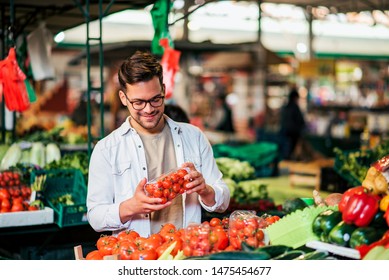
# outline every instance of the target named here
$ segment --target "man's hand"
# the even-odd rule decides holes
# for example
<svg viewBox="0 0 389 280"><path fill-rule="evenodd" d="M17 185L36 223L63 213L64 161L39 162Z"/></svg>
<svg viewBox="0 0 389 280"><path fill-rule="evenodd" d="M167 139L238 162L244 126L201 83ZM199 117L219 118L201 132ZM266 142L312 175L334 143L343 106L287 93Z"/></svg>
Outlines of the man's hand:
<svg viewBox="0 0 389 280"><path fill-rule="evenodd" d="M215 193L212 187L206 184L205 180L202 174L198 171L196 169L193 163L189 162L182 164L183 169L184 168L188 168L190 169L189 173L183 177L190 182L186 185L187 190L186 193L189 194L196 192L200 195L201 199L206 205L211 206L215 204L216 203L215 198Z"/></svg>
<svg viewBox="0 0 389 280"><path fill-rule="evenodd" d="M152 198L147 196L144 190L144 187L147 181L144 177L139 183L135 191L134 196L129 199L124 201L120 204L119 211L121 222L124 223L128 221L133 215L138 214L145 214L160 210L167 207L171 205L171 201L161 205L162 200L159 198Z"/></svg>

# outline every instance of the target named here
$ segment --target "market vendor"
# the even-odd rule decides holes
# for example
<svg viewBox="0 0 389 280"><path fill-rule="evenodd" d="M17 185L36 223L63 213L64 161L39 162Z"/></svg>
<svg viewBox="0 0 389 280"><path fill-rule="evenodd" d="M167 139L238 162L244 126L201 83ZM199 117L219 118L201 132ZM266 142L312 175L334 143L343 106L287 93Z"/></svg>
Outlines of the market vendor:
<svg viewBox="0 0 389 280"><path fill-rule="evenodd" d="M87 202L89 223L97 232L112 231L114 235L123 230L132 229L145 237L160 230L163 224L172 223L178 228L187 227L189 223L201 223L201 207L210 212L223 212L227 209L230 199L230 193L213 156L211 145L200 129L188 123L176 122L164 114L165 86L163 82L163 70L161 65L151 53L138 51L122 63L118 75L120 85L119 96L122 104L128 108L129 116L122 125L96 144L91 155L89 170ZM162 204L161 198L153 198L146 195L144 188L147 181L156 178L161 174L180 167L189 169L184 178L189 181L186 192L174 199Z"/></svg>

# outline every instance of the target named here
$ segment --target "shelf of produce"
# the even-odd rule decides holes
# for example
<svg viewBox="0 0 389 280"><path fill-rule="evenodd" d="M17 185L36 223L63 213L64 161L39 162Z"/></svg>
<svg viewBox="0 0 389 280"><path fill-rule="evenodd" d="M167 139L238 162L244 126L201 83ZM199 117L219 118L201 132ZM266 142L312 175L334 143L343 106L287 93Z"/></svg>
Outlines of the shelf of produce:
<svg viewBox="0 0 389 280"><path fill-rule="evenodd" d="M54 223L54 213L53 209L49 207L45 207L43 210L31 211L22 211L16 212L0 213L0 228L7 227L15 227L35 225L49 224Z"/></svg>

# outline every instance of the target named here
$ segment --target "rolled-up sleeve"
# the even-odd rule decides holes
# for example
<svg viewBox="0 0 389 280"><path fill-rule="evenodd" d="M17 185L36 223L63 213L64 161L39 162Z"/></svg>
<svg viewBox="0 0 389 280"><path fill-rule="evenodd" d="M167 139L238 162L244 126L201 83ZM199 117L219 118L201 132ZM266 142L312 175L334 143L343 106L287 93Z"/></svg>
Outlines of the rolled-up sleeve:
<svg viewBox="0 0 389 280"><path fill-rule="evenodd" d="M210 143L206 138L204 134L200 134L199 139L200 143L201 155L201 171L204 177L207 184L211 186L214 190L215 194L215 199L216 203L212 206L208 206L203 203L200 198L200 203L205 210L209 212L224 212L228 208L230 200L230 193L227 185L223 180L223 175L218 168L214 157L212 148Z"/></svg>

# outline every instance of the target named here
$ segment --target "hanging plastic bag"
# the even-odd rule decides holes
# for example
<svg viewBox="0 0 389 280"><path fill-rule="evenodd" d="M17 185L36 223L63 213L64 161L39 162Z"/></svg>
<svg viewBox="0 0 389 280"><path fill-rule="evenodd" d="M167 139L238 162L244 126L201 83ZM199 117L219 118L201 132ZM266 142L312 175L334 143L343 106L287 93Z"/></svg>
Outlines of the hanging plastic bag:
<svg viewBox="0 0 389 280"><path fill-rule="evenodd" d="M8 56L2 61L0 61L0 82L3 86L3 92L6 106L9 111L15 111L20 112L24 111L29 108L30 104L26 88L24 81L27 77L25 75L19 67L17 62L15 48L10 48Z"/></svg>
<svg viewBox="0 0 389 280"><path fill-rule="evenodd" d="M161 64L163 68L163 73L165 88L165 98L168 99L172 97L174 86L174 80L176 72L179 70L179 61L181 53L180 51L174 50L174 49L170 47L168 38L164 38L160 40L160 45L164 48L164 52L161 60Z"/></svg>
<svg viewBox="0 0 389 280"><path fill-rule="evenodd" d="M35 102L37 99L35 91L30 82L28 79L25 79L24 82L26 87L27 95L28 93L28 98L30 102L31 103Z"/></svg>

